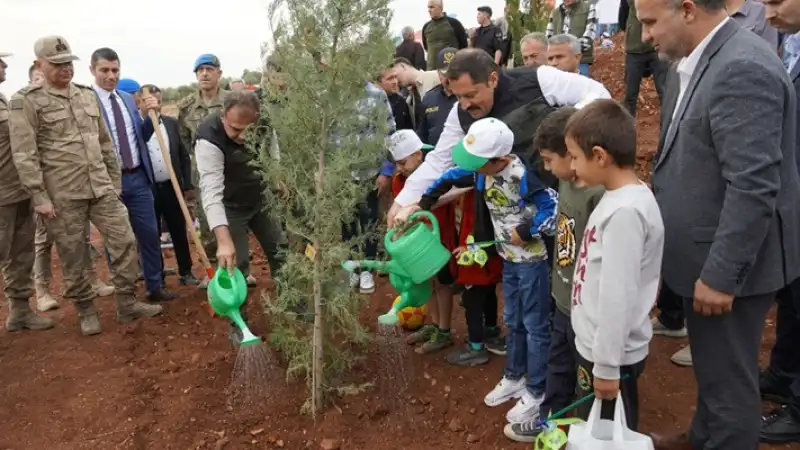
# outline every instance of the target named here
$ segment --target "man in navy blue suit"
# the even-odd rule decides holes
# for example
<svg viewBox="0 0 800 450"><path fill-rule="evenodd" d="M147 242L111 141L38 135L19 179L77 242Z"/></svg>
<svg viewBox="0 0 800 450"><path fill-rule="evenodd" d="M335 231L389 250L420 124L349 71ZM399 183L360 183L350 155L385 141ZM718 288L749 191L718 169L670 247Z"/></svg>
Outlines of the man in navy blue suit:
<svg viewBox="0 0 800 450"><path fill-rule="evenodd" d="M94 89L102 106L102 112L114 143L122 174L122 189L121 198L128 210L130 222L139 246L141 263L149 299L153 301L167 301L176 297L165 289L162 273L162 265L160 239L154 203L153 189L154 177L152 165L146 143L155 130L149 118L143 120L139 114L135 99L129 94L116 89L120 74L120 62L117 53L109 48L100 48L92 53L90 70L95 79ZM149 98L144 105L148 110L157 108L157 99Z"/></svg>

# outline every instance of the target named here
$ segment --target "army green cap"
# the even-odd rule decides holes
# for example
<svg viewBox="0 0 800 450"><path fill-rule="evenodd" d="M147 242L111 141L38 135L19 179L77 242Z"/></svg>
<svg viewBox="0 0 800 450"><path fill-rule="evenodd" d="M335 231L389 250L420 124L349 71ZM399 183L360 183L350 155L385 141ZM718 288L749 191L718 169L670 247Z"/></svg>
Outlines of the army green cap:
<svg viewBox="0 0 800 450"><path fill-rule="evenodd" d="M53 35L41 38L37 40L34 46L34 52L37 58L44 59L53 64L63 64L80 59L72 53L71 48L66 40L60 36Z"/></svg>

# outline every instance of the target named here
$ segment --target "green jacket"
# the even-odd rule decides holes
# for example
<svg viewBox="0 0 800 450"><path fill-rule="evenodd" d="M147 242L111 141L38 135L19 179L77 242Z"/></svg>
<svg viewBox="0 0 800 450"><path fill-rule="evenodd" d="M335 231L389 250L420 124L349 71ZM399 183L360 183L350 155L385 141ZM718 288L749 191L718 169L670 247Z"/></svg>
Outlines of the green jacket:
<svg viewBox="0 0 800 450"><path fill-rule="evenodd" d="M468 43L466 31L459 20L445 15L438 19L432 19L423 25L422 32L422 44L427 52L427 70L434 70L438 54L443 48L452 47L459 49L466 48Z"/></svg>
<svg viewBox="0 0 800 450"><path fill-rule="evenodd" d="M568 15L570 19L569 26L569 34L578 38L582 44L587 41L591 43L583 53L580 63L587 64L592 64L594 60L593 56L594 42L596 35L597 21L594 2L587 0L577 0L572 6L568 8L563 4L551 11L549 22L547 28L546 34L548 38L564 33L564 23Z"/></svg>
<svg viewBox="0 0 800 450"><path fill-rule="evenodd" d="M627 53L638 54L648 53L654 51L654 48L651 44L642 42L642 25L637 16L634 1L630 0L622 0L627 2L629 6L629 11L626 24L625 49Z"/></svg>

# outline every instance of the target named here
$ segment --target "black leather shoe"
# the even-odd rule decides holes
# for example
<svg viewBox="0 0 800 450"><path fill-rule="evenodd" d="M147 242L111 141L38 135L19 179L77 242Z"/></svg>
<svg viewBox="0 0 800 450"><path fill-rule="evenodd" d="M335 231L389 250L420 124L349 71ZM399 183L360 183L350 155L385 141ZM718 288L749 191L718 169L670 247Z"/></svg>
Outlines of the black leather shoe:
<svg viewBox="0 0 800 450"><path fill-rule="evenodd" d="M765 400L784 405L788 403L791 397L791 393L789 389L789 384L785 382L771 371L768 368L760 373L759 381L761 396Z"/></svg>
<svg viewBox="0 0 800 450"><path fill-rule="evenodd" d="M760 433L760 441L764 443L774 444L785 443L800 443L800 420L792 414L788 407L782 407L771 414L763 418Z"/></svg>
<svg viewBox="0 0 800 450"><path fill-rule="evenodd" d="M164 302L172 300L176 298L176 296L165 289L161 288L159 290L152 292L148 295L148 300L152 302Z"/></svg>
<svg viewBox="0 0 800 450"><path fill-rule="evenodd" d="M179 281L181 285L191 286L195 286L199 284L199 280L192 274L189 274L181 276L180 277Z"/></svg>

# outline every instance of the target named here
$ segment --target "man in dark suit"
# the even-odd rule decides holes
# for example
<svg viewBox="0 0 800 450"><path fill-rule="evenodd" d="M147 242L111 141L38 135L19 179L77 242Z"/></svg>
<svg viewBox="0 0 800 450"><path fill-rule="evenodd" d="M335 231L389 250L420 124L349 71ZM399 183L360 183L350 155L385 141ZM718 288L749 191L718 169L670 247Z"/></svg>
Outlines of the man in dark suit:
<svg viewBox="0 0 800 450"><path fill-rule="evenodd" d="M141 263L149 298L153 301L166 301L176 297L165 289L162 272L162 256L152 188L154 181L153 169L146 143L153 134L153 125L149 118L142 120L135 101L132 95L117 89L120 72L120 62L117 53L109 48L101 48L92 53L90 70L95 79L94 90L102 107L101 111L110 132L120 164L122 175L122 189L121 198L128 210L132 228L139 245ZM153 108L155 99L149 99L147 109Z"/></svg>
<svg viewBox="0 0 800 450"><path fill-rule="evenodd" d="M661 137L654 165L653 187L665 224L665 247L662 270L663 283L683 298L698 388L697 410L688 435L667 439L654 436L655 449L752 450L758 447L761 412L758 371L758 359L765 317L777 292L800 275L800 176L797 171L795 150L796 98L789 77L777 55L763 39L744 29L728 17L724 0L635 0L644 42L652 42L660 57L677 63L669 78L662 112Z"/></svg>
<svg viewBox="0 0 800 450"><path fill-rule="evenodd" d="M775 412L764 417L761 430L761 441L771 443L800 442L800 278L780 291L777 297L778 304L776 330L776 341L772 350L769 367L762 373L760 383L762 397L783 404ZM765 0L766 17L774 27L787 34L783 40L782 57L798 98L800 98L800 0ZM800 154L800 100L798 103L796 137L796 155ZM800 158L798 158L798 171L800 171Z"/></svg>
<svg viewBox="0 0 800 450"><path fill-rule="evenodd" d="M192 275L192 262L186 227L186 223L170 179L169 168L164 160L159 143L155 134L146 142L152 164L154 176L154 195L156 216L159 224L159 233L163 232L160 219L163 218L171 237L180 276L180 283L184 285L198 285L198 280ZM170 163L182 192L192 191L193 187L191 180L191 162L189 154L180 136L178 120L173 117L160 115L160 124L163 136L169 149ZM143 116L147 114L144 107L145 91L157 99L159 113L162 100L162 92L157 86L150 84L142 86L136 98Z"/></svg>

